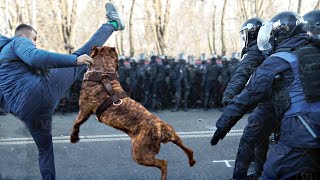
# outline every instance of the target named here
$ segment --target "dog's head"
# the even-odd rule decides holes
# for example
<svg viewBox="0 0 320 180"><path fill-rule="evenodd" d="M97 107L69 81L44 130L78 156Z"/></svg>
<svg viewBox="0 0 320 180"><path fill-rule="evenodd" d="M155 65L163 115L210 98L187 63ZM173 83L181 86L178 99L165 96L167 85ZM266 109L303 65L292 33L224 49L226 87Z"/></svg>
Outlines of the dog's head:
<svg viewBox="0 0 320 180"><path fill-rule="evenodd" d="M115 48L113 47L104 46L100 47L94 46L92 49L90 56L93 58L94 64L89 68L92 69L93 69L105 72L113 72L117 71L118 67L118 55Z"/></svg>

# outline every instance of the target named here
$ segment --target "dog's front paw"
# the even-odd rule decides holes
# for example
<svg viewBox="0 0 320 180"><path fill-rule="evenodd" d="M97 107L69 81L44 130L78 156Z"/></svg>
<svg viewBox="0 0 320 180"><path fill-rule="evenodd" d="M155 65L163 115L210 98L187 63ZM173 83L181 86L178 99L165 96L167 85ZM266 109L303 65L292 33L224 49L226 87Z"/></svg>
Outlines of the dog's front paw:
<svg viewBox="0 0 320 180"><path fill-rule="evenodd" d="M80 139L78 135L76 135L72 134L70 137L70 141L71 143L75 143L79 142Z"/></svg>
<svg viewBox="0 0 320 180"><path fill-rule="evenodd" d="M194 159L189 162L190 167L194 166L196 163L196 161Z"/></svg>

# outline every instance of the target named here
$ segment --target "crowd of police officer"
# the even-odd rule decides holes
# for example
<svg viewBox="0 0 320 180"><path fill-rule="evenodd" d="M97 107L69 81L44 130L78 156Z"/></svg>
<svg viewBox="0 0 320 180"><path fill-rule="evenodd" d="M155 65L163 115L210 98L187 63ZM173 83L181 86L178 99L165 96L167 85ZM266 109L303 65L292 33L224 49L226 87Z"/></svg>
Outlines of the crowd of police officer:
<svg viewBox="0 0 320 180"><path fill-rule="evenodd" d="M169 109L173 112L180 110L186 111L190 108L202 108L207 111L210 108L223 108L222 96L239 62L239 55L235 51L229 59L227 56L220 56L213 54L208 58L204 52L197 58L192 55L186 56L182 53L175 57L171 57L163 55L158 56L154 55L147 56L141 53L138 58L119 55L118 68L119 81L126 92L130 97L143 105L150 110L155 111L163 109ZM78 111L78 102L83 76L80 76L61 100L55 112L74 112Z"/></svg>
<svg viewBox="0 0 320 180"><path fill-rule="evenodd" d="M215 53L209 58L203 53L197 61L191 54L186 58L184 54L180 54L177 58L173 58L162 55L158 56L152 55L148 58L142 53L137 60L135 57L127 58L124 56L119 56L119 61L118 72L120 82L125 91L129 94L131 98L139 102L146 107L153 111L160 109L166 109L170 108L173 112L181 109L186 111L190 108L203 108L206 110L209 108L217 108L222 107L222 103L221 103L223 92L226 87L226 85L230 80L235 68L239 62L236 52L229 60L225 55L219 59Z"/></svg>

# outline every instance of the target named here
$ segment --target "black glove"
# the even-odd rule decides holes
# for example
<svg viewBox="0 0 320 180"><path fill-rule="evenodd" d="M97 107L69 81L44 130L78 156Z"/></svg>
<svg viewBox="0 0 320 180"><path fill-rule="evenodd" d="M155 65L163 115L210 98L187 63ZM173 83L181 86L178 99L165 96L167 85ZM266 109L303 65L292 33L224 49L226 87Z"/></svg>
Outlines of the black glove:
<svg viewBox="0 0 320 180"><path fill-rule="evenodd" d="M212 138L210 144L211 142L212 147L213 146L217 144L219 140L221 140L225 137L228 132L227 130L226 132L226 130L222 128L218 128L215 132Z"/></svg>

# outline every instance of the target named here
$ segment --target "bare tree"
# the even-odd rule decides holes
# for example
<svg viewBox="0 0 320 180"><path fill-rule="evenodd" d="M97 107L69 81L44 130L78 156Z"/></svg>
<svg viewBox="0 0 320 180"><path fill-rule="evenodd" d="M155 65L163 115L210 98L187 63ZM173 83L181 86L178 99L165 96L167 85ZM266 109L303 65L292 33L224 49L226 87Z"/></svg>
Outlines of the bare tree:
<svg viewBox="0 0 320 180"><path fill-rule="evenodd" d="M163 54L167 54L166 49L168 37L168 32L167 34L168 29L168 25L170 13L170 0L167 0L166 3L166 7L164 11L164 14L162 14L162 2L158 0L154 0L155 17L156 21L155 23L157 36L157 39L159 43L160 53Z"/></svg>
<svg viewBox="0 0 320 180"><path fill-rule="evenodd" d="M130 55L132 58L135 54L134 41L133 26L133 16L134 8L135 0L133 0L132 3L130 12L129 27L129 33L130 49Z"/></svg>
<svg viewBox="0 0 320 180"><path fill-rule="evenodd" d="M225 34L224 30L225 24L225 20L226 10L227 0L224 0L223 8L222 12L221 25L221 42L222 50L221 54L224 55L226 54L226 49L227 51L225 40Z"/></svg>
<svg viewBox="0 0 320 180"><path fill-rule="evenodd" d="M160 49L159 42L157 36L157 34L155 28L156 28L155 25L154 18L151 18L155 16L151 13L151 11L150 0L146 0L144 1L145 3L146 21L144 21L145 23L145 36L146 42L149 47L147 48L150 50L151 45L155 45L154 46L155 49L152 50L157 51L158 54L162 53L160 51Z"/></svg>
<svg viewBox="0 0 320 180"><path fill-rule="evenodd" d="M238 3L239 2L239 6L241 14L242 19L246 19L244 20L248 19L247 7L245 3L246 1L241 0L236 2Z"/></svg>
<svg viewBox="0 0 320 180"><path fill-rule="evenodd" d="M297 11L299 15L301 12L301 10L302 6L301 8L302 2L302 0L299 0L298 3Z"/></svg>
<svg viewBox="0 0 320 180"><path fill-rule="evenodd" d="M6 23L6 30L5 30L8 34L12 34L17 25L21 23L25 23L30 24L31 22L31 10L30 5L31 7L31 0L27 1L7 0L1 0L1 4L4 10L4 14Z"/></svg>
<svg viewBox="0 0 320 180"><path fill-rule="evenodd" d="M77 10L77 6L78 2L77 0L73 0L68 2L65 0L60 0L59 6L61 10L61 18L62 22L61 23L63 38L65 46L64 48L70 53L73 51L74 47L72 44L74 36L73 30L74 30L76 18ZM69 10L69 3L72 3L71 12Z"/></svg>
<svg viewBox="0 0 320 180"><path fill-rule="evenodd" d="M211 52L215 52L216 54L216 50L215 39L216 39L215 32L215 28L216 20L215 22L216 16L216 5L214 5L213 11L212 26L212 41L213 39L212 44L212 48Z"/></svg>
<svg viewBox="0 0 320 180"><path fill-rule="evenodd" d="M31 13L31 26L33 26L36 30L37 26L37 18L36 20L37 15L36 4L36 0L31 0L31 9L30 7Z"/></svg>
<svg viewBox="0 0 320 180"><path fill-rule="evenodd" d="M292 10L291 9L291 0L289 0L288 7L288 11Z"/></svg>
<svg viewBox="0 0 320 180"><path fill-rule="evenodd" d="M315 10L320 9L320 0L318 0L314 8L312 9Z"/></svg>
<svg viewBox="0 0 320 180"><path fill-rule="evenodd" d="M258 17L262 17L264 13L263 8L262 9L263 3L265 1L261 0L255 0L255 7L254 12L255 10L255 16Z"/></svg>

